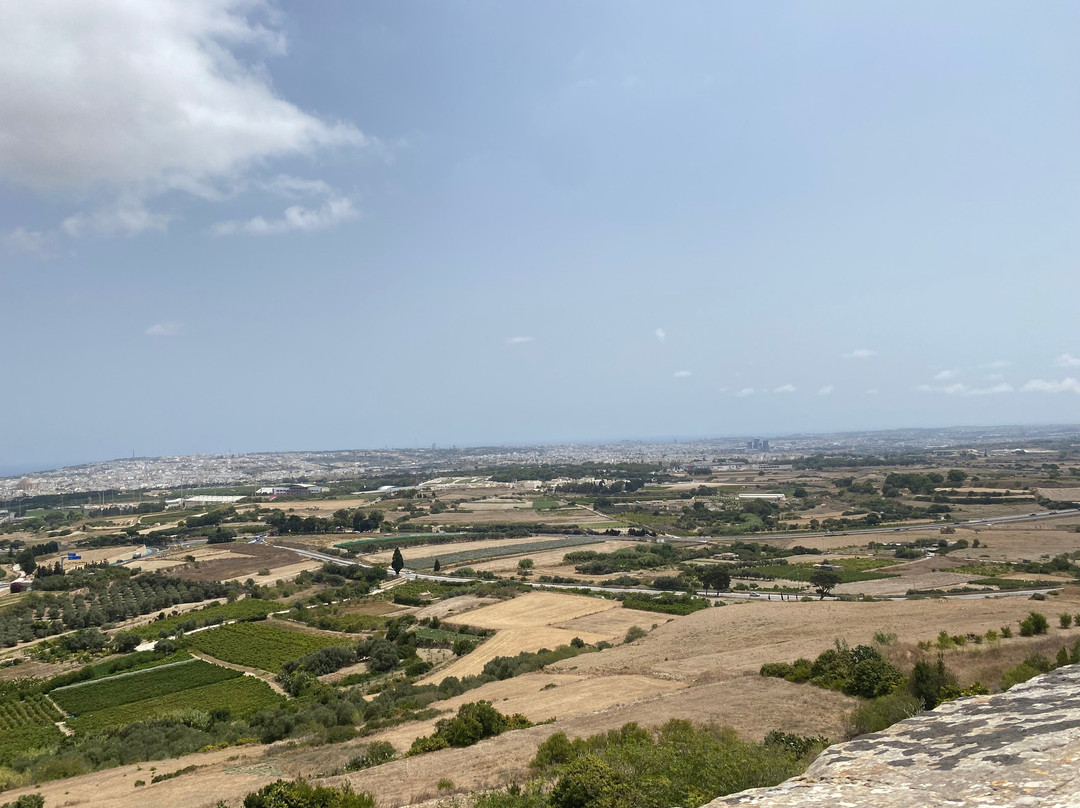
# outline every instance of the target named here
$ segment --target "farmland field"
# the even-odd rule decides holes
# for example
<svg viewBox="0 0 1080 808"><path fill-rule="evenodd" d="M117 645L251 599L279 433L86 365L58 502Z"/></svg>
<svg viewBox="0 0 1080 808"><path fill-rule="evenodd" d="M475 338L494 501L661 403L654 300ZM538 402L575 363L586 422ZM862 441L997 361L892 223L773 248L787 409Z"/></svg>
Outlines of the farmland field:
<svg viewBox="0 0 1080 808"><path fill-rule="evenodd" d="M347 645L346 639L310 634L283 628L263 622L228 625L189 635L184 640L185 646L228 663L257 668L275 673L280 672L284 663L325 647Z"/></svg>
<svg viewBox="0 0 1080 808"><path fill-rule="evenodd" d="M69 713L75 715L108 709L133 702L156 698L238 677L240 673L230 669L197 660L187 661L153 668L128 674L122 674L85 684L78 684L56 689L51 693L53 700Z"/></svg>
<svg viewBox="0 0 1080 808"><path fill-rule="evenodd" d="M273 612L282 609L281 605L260 599L248 598L231 603L217 604L137 627L131 630L146 638L153 638L172 635L180 626L194 621L198 627L228 620L244 621L260 619Z"/></svg>
<svg viewBox="0 0 1080 808"><path fill-rule="evenodd" d="M70 720L68 724L78 732L92 732L167 716L181 711L194 709L204 711L216 708L228 708L233 716L244 717L264 708L279 706L283 700L265 683L253 677L230 671L235 677L223 681L170 693L157 697L130 702L86 713Z"/></svg>
<svg viewBox="0 0 1080 808"><path fill-rule="evenodd" d="M14 757L34 749L47 747L61 740L63 735L53 722L60 721L62 717L44 695L34 694L22 700L13 697L0 701L0 765L10 765Z"/></svg>

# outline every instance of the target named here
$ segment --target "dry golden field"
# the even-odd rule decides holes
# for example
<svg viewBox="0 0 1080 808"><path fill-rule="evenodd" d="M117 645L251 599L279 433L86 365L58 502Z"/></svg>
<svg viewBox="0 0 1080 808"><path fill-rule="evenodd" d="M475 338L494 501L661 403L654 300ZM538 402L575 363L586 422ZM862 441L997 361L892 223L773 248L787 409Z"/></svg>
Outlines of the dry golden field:
<svg viewBox="0 0 1080 808"><path fill-rule="evenodd" d="M373 792L380 806L412 805L437 796L438 780L451 779L456 791L488 788L528 779L527 764L539 744L557 730L576 738L616 728L631 720L651 727L674 717L730 725L745 738L758 740L771 729L840 738L844 717L857 701L835 692L758 676L762 662L812 658L842 637L852 644L871 642L874 631L895 632L900 641L888 651L906 666L917 656L916 641L934 639L943 628L952 634L984 631L1016 623L1035 607L1052 617L1050 637L1005 640L996 648L978 646L947 652L947 663L966 683L977 676L993 687L988 675L1034 651L1049 653L1080 636L1080 629L1059 630L1053 617L1060 611L1080 612L1080 590L1070 586L1061 597L1037 604L1025 598L857 603L754 601L710 609L666 622L666 616L639 612L642 627L663 623L638 642L565 660L545 670L490 684L433 707L449 710L466 701L489 699L503 712L523 712L534 720L555 717L556 723L510 733L465 749L449 749L338 777L319 776L340 769L373 739L386 738L402 753L415 737L431 732L431 722L403 725L366 738L328 746L241 747L119 768L4 794L9 801L30 790L43 795L49 805L93 808L137 808L154 801L177 808L207 808L220 799L238 807L244 795L281 777L308 776L329 784L350 781L356 788ZM623 610L611 605L601 611L583 606L575 596L568 605L543 604L535 612L546 620L603 621ZM512 602L495 604L483 620L500 626L525 624L529 595ZM132 784L153 766L161 774L190 765L202 766L196 774L134 789Z"/></svg>

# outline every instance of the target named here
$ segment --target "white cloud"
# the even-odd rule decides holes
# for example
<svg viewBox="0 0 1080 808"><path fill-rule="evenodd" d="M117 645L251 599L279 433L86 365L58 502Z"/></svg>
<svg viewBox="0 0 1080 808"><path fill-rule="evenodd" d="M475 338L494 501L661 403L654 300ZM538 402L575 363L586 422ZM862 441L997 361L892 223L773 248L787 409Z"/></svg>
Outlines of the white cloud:
<svg viewBox="0 0 1080 808"><path fill-rule="evenodd" d="M789 383L777 387L773 389L774 393L782 394L787 393L792 393L796 391L796 387Z"/></svg>
<svg viewBox="0 0 1080 808"><path fill-rule="evenodd" d="M260 215L245 221L236 220L217 223L210 229L215 235L247 234L254 235L276 235L292 232L310 232L327 229L345 221L357 219L360 215L349 198L340 196L332 196L319 207L310 208L299 205L290 206L284 212L281 218L268 220Z"/></svg>
<svg viewBox="0 0 1080 808"><path fill-rule="evenodd" d="M828 385L821 387L818 391L818 395L822 396L829 395L833 393L835 388L833 385Z"/></svg>
<svg viewBox="0 0 1080 808"><path fill-rule="evenodd" d="M919 392L934 393L940 393L948 395L976 396L1001 394L1014 392L1012 385L1003 382L990 387L978 388L972 388L962 383L957 383L944 386L920 385L914 389Z"/></svg>
<svg viewBox="0 0 1080 808"><path fill-rule="evenodd" d="M934 375L934 379L939 381L951 379L957 374L957 370L943 370Z"/></svg>
<svg viewBox="0 0 1080 808"><path fill-rule="evenodd" d="M174 322L163 322L152 325L145 330L145 335L153 337L170 337L177 336L182 333L183 328L182 324Z"/></svg>
<svg viewBox="0 0 1080 808"><path fill-rule="evenodd" d="M1080 367L1080 358L1074 357L1067 353L1065 353L1055 358L1055 365L1059 367Z"/></svg>
<svg viewBox="0 0 1080 808"><path fill-rule="evenodd" d="M0 233L0 245L9 252L45 257L51 253L49 246L50 237L41 231L29 230L21 226L5 233Z"/></svg>
<svg viewBox="0 0 1080 808"><path fill-rule="evenodd" d="M692 376L692 372L687 370L681 370L677 371L673 374L674 378L686 378Z"/></svg>
<svg viewBox="0 0 1080 808"><path fill-rule="evenodd" d="M146 231L165 231L171 217L164 214L149 212L139 200L125 200L96 210L89 214L80 214L67 218L62 224L62 230L68 235L74 237L90 234L106 236L118 235L133 236Z"/></svg>
<svg viewBox="0 0 1080 808"><path fill-rule="evenodd" d="M856 349L844 355L844 358L864 359L873 357L877 355L877 351L865 348L859 348L861 349Z"/></svg>
<svg viewBox="0 0 1080 808"><path fill-rule="evenodd" d="M530 336L514 336L506 339L507 344L514 345L530 343L534 341L534 337Z"/></svg>
<svg viewBox="0 0 1080 808"><path fill-rule="evenodd" d="M222 196L221 187L234 184L272 159L311 155L326 147L378 145L350 124L322 120L277 95L263 66L242 61L235 53L280 55L285 49L270 0L41 0L0 4L0 84L4 89L4 113L0 118L0 178L35 190L75 192L85 199L106 200L103 211L71 217L63 228L70 234L93 232L131 233L163 227L166 219L154 213L132 214L148 200L175 189L209 199Z"/></svg>
<svg viewBox="0 0 1080 808"><path fill-rule="evenodd" d="M751 387L747 387L740 390L736 395L739 397L746 397L755 394L755 389Z"/></svg>
<svg viewBox="0 0 1080 808"><path fill-rule="evenodd" d="M1052 380L1048 381L1040 379L1032 380L1028 382L1021 388L1023 392L1037 392L1054 393L1069 392L1080 393L1080 381L1072 377L1068 377L1060 381Z"/></svg>
<svg viewBox="0 0 1080 808"><path fill-rule="evenodd" d="M663 328L657 327L654 333L659 342L664 342L666 339L666 332Z"/></svg>

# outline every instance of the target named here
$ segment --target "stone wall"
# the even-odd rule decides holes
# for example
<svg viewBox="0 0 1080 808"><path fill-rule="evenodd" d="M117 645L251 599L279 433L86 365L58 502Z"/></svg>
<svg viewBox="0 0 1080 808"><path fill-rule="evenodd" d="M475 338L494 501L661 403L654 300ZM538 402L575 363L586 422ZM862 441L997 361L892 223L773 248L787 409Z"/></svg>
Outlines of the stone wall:
<svg viewBox="0 0 1080 808"><path fill-rule="evenodd" d="M1080 666L1074 664L1040 676L1001 694L959 700L901 722L880 733L867 735L827 748L803 775L771 788L750 790L714 800L706 807L739 806L763 808L871 808L920 808L930 806L1080 808Z"/></svg>

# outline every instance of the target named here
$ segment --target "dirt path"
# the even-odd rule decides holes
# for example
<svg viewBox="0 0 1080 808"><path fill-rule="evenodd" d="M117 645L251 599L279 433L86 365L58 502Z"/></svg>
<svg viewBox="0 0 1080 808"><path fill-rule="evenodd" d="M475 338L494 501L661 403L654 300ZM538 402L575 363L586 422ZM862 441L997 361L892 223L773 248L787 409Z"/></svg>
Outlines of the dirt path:
<svg viewBox="0 0 1080 808"><path fill-rule="evenodd" d="M195 653L189 651L194 658L205 662L238 671L247 676L259 679L267 684L277 693L288 698L288 695L276 681L272 675L268 673L255 668L248 667L226 662L209 656Z"/></svg>

